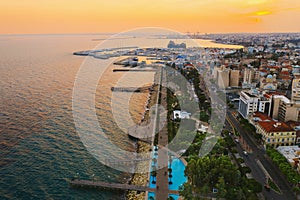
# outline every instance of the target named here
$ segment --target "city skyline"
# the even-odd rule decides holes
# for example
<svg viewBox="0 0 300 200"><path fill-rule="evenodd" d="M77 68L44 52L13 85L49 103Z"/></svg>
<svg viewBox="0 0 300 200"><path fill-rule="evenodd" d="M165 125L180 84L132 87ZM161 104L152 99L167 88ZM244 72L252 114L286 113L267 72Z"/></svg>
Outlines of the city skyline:
<svg viewBox="0 0 300 200"><path fill-rule="evenodd" d="M0 19L1 29L0 34L35 34L80 33L92 33L119 32L141 27L162 27L183 32L218 33L252 33L257 32L261 33L274 32L299 32L300 28L296 25L300 18L300 3L296 0L251 0L247 1L239 0L228 0L224 1L218 0L190 0L186 1L180 0L173 1L169 0L157 1L150 3L144 0L136 1L137 0L123 1L119 0L107 1L100 0L80 1L72 1L68 0L58 1L45 0L41 1L28 0L23 2L12 0L12 1L0 1Z"/></svg>

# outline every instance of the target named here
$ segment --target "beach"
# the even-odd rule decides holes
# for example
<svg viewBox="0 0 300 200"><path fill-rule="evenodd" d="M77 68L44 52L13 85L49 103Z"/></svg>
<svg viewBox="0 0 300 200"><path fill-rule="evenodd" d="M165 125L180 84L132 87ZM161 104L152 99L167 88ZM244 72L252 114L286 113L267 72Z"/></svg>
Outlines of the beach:
<svg viewBox="0 0 300 200"><path fill-rule="evenodd" d="M153 90L149 92L149 95L147 100L145 103L145 110L143 115L141 116L140 125L145 125L149 123L149 117L150 119L149 111L152 106L156 103L158 89L157 85L153 84L152 88ZM134 174L133 174L132 178L129 183L133 185L137 185L146 186L149 184L149 173L136 173ZM138 139L137 144L137 153L150 153L148 152L152 150L152 145L147 142ZM128 191L126 197L127 199L132 200L142 200L146 199L146 196L147 192ZM147 171L150 165L151 160L150 158L149 162L139 162L136 167L136 171ZM157 74L154 75L155 79Z"/></svg>

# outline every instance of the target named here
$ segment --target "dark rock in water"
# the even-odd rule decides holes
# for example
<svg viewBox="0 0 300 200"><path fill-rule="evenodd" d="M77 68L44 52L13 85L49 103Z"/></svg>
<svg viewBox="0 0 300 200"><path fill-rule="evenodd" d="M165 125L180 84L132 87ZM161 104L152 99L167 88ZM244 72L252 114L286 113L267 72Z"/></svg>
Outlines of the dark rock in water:
<svg viewBox="0 0 300 200"><path fill-rule="evenodd" d="M177 44L173 41L171 40L168 44L168 46L166 47L171 48L184 48L185 49L186 48L186 44L185 43Z"/></svg>

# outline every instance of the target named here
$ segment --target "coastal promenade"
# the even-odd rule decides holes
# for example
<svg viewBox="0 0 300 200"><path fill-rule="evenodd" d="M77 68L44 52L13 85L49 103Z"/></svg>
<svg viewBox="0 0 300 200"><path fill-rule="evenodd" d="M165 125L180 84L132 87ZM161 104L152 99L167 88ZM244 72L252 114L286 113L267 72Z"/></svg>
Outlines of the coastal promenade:
<svg viewBox="0 0 300 200"><path fill-rule="evenodd" d="M156 182L156 199L168 199L168 194L170 194L169 188L168 173L168 150L165 148L160 148L158 152L158 161L157 159L159 171L157 171ZM166 83L166 77L163 69L162 68L161 75L161 79L162 85L161 83L160 98L160 104L165 108L167 108L167 88L162 86L164 85L168 85ZM168 131L167 126L164 126L162 130L158 133L158 146L165 147L167 146L168 142Z"/></svg>
<svg viewBox="0 0 300 200"><path fill-rule="evenodd" d="M150 116L152 123L148 124L149 128L148 130L143 128L144 132L136 128L138 127L133 127L128 131L129 136L133 137L151 144L153 147L154 143L155 135L158 134L158 146L159 146L157 162L158 167L157 171L156 180L156 187L151 189L148 185L146 186L130 184L125 184L109 182L96 181L73 179L69 182L70 186L74 187L83 188L87 187L90 188L96 188L116 190L122 190L126 191L129 190L143 192L150 192L155 193L156 199L168 199L169 194L174 194L179 195L179 192L176 190L169 190L168 162L169 158L169 150L165 148L168 144L168 129L166 125L165 126L160 122L167 114L167 110L160 111L159 105L163 106L166 110L167 107L167 88L162 86L167 84L167 78L164 69L160 68L157 72L158 84L156 103L154 107L155 114L151 115ZM127 161L123 163L121 163L125 165L130 164L134 165L142 161L148 162L151 161L151 158L141 158L136 160ZM144 89L153 92L157 91L151 91L148 87ZM108 163L111 161L107 160L106 162ZM111 162L110 165L114 165ZM118 162L115 164L120 164ZM111 89L114 90L115 88Z"/></svg>

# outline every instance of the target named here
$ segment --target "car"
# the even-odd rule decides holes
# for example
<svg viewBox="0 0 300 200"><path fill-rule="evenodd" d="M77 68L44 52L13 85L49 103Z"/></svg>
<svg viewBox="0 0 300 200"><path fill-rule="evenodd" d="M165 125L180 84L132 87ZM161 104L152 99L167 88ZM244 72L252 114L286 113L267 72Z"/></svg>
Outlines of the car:
<svg viewBox="0 0 300 200"><path fill-rule="evenodd" d="M246 156L248 156L248 152L247 151L243 151L243 154Z"/></svg>
<svg viewBox="0 0 300 200"><path fill-rule="evenodd" d="M265 184L264 187L267 191L270 191L270 186L267 184Z"/></svg>
<svg viewBox="0 0 300 200"><path fill-rule="evenodd" d="M236 141L234 142L239 143L239 140L237 139L234 140Z"/></svg>

